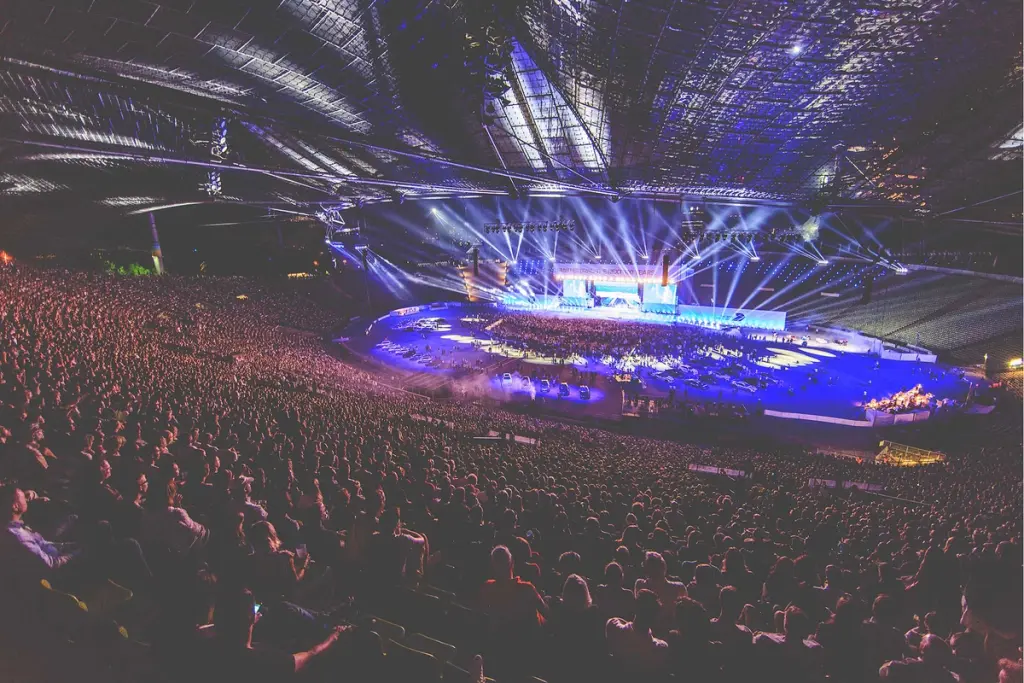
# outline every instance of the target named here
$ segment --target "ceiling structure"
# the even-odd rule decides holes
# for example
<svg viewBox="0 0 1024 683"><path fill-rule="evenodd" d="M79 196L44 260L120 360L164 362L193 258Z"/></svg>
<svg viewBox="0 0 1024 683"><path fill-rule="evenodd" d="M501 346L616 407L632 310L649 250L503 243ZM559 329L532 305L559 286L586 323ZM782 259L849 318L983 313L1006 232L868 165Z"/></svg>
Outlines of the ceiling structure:
<svg viewBox="0 0 1024 683"><path fill-rule="evenodd" d="M63 195L133 211L190 203L240 203L299 212L373 202L484 195L590 195L887 206L939 215L980 201L984 210L1021 202L1021 3L975 3L968 0L237 0L6 0L0 12L0 196L45 199Z"/></svg>

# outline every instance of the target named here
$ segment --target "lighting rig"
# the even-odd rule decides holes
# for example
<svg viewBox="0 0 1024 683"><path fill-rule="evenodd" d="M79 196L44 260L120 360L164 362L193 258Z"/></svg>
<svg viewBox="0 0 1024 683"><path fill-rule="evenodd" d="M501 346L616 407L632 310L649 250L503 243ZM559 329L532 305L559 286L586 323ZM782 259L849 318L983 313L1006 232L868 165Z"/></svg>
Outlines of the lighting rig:
<svg viewBox="0 0 1024 683"><path fill-rule="evenodd" d="M227 119L219 118L213 122L210 141L210 154L213 159L222 161L226 160L229 152L227 136ZM211 197L218 197L222 195L223 190L220 170L213 169L207 172L207 182L200 187Z"/></svg>
<svg viewBox="0 0 1024 683"><path fill-rule="evenodd" d="M485 233L507 233L511 232L515 233L532 232L566 232L575 231L577 223L573 220L559 220L561 221L541 222L528 222L494 223L485 225Z"/></svg>

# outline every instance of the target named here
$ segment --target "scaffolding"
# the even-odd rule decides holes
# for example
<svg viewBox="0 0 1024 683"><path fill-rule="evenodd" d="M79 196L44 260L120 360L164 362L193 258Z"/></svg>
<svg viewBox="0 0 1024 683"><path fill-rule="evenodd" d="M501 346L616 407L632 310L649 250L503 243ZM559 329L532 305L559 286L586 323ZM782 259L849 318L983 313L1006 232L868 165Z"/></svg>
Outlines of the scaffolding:
<svg viewBox="0 0 1024 683"><path fill-rule="evenodd" d="M934 464L945 461L945 455L937 451L928 450L884 440L879 443L880 449L876 457L876 462L905 467L910 467Z"/></svg>

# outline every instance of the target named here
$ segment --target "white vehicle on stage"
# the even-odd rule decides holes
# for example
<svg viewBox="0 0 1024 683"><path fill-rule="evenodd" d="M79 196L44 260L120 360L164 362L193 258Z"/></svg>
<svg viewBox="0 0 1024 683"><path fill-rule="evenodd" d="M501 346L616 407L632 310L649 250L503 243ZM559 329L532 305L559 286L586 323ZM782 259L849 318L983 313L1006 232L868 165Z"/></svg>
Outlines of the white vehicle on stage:
<svg viewBox="0 0 1024 683"><path fill-rule="evenodd" d="M757 386L745 380L732 380L731 385L737 389L751 393L755 393L757 390Z"/></svg>

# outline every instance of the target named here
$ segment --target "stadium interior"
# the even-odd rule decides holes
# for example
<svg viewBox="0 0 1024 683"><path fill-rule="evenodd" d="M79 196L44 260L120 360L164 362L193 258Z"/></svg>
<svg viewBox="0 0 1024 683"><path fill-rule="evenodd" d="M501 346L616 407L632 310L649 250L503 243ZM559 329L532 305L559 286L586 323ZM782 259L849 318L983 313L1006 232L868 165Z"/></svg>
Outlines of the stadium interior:
<svg viewBox="0 0 1024 683"><path fill-rule="evenodd" d="M3 0L0 9L0 501L5 516L0 555L0 681L384 681L485 683L725 681L1022 683L1024 299L1024 11L1019 3L919 0Z"/></svg>

